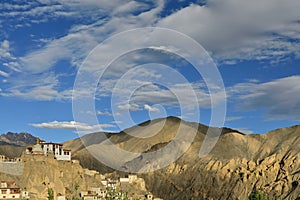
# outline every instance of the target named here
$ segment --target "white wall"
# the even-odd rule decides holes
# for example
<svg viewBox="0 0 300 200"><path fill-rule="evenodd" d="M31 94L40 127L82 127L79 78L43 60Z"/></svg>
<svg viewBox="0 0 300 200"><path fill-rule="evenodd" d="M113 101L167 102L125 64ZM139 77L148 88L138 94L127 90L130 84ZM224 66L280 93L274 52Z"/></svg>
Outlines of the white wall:
<svg viewBox="0 0 300 200"><path fill-rule="evenodd" d="M57 196L57 200L65 200L65 196Z"/></svg>
<svg viewBox="0 0 300 200"><path fill-rule="evenodd" d="M56 159L59 160L71 160L71 155L55 155Z"/></svg>

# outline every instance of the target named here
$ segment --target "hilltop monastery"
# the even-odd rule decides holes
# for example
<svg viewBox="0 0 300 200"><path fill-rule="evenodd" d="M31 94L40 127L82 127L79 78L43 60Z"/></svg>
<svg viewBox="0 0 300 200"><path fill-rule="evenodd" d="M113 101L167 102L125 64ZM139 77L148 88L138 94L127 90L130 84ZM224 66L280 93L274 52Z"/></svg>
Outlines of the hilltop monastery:
<svg viewBox="0 0 300 200"><path fill-rule="evenodd" d="M46 142L42 140L37 139L36 142L36 144L28 147L27 148L25 153L28 154L37 155L41 155L48 156L48 154L53 154L56 159L59 160L71 161L71 150L67 149L64 149L62 144L49 142L49 143Z"/></svg>

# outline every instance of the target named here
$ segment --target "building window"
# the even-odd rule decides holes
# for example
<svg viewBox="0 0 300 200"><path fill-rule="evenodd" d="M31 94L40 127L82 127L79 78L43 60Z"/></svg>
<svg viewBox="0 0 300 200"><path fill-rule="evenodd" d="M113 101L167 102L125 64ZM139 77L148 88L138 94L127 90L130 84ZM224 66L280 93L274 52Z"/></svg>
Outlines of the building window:
<svg viewBox="0 0 300 200"><path fill-rule="evenodd" d="M7 194L7 190L2 190L2 192L1 190L2 194Z"/></svg>

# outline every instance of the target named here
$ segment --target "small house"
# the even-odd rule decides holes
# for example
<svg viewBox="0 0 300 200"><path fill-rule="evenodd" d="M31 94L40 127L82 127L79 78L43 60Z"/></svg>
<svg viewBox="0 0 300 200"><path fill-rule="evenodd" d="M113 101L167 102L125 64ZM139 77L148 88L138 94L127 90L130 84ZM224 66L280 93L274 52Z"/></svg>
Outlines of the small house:
<svg viewBox="0 0 300 200"><path fill-rule="evenodd" d="M16 199L21 198L21 189L17 187L14 181L1 181L0 195L0 199Z"/></svg>

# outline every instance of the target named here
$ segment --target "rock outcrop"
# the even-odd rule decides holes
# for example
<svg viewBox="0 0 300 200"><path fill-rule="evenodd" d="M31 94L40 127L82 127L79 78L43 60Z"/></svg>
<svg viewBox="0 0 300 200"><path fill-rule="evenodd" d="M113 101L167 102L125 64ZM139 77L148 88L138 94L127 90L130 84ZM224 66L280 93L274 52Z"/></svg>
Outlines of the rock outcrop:
<svg viewBox="0 0 300 200"><path fill-rule="evenodd" d="M199 158L199 150L206 135L207 127L203 125L199 124L184 122L177 118L169 117L170 118L157 120L145 123L140 126L134 127L117 134L110 135L106 133L95 133L82 138L83 141L95 141L93 142L82 142L78 139L74 141L69 141L67 145L75 150L74 156L80 159L83 166L88 167L102 171L113 171L89 154L88 150L90 146L97 147L97 142L101 143L105 134L115 145L128 151L144 153L147 152L154 152L159 149L170 143L176 134L180 123L182 122L184 130L188 135L189 131L196 130L197 133L192 144L182 156L168 166L150 173L145 173L141 175L146 180L146 187L156 195L163 198L172 200L176 199L180 200L187 199L212 199L216 200L231 199L248 199L249 195L255 191L266 195L271 199L287 199L294 200L300 197L300 126L279 129L265 134L256 134L246 135L230 129L224 129L216 145L210 153L206 157ZM124 163L125 169L144 167L143 163L150 163L156 159L155 153L151 156L138 156ZM155 133L157 134L147 138L143 138L133 137L130 133L145 135ZM181 144L176 147L181 148Z"/></svg>
<svg viewBox="0 0 300 200"><path fill-rule="evenodd" d="M11 167L8 169L0 169L0 180L10 181L14 181L18 187L29 192L30 199L35 200L48 200L48 189L51 188L54 192L54 196L60 194L64 196L68 199L71 199L75 196L79 196L80 191L87 191L92 189L90 188L101 188L105 191L106 187L101 181L107 178L114 178L111 180L116 180L120 177L117 173L101 174L96 171L90 170L82 167L77 160L69 161L59 161L55 159L53 155L46 156L38 155L29 155L23 154L20 160L15 163L1 163L0 167ZM131 197L142 196L148 193L145 187L145 181L141 178L137 178L133 183L120 185L117 181L117 190L127 192Z"/></svg>

